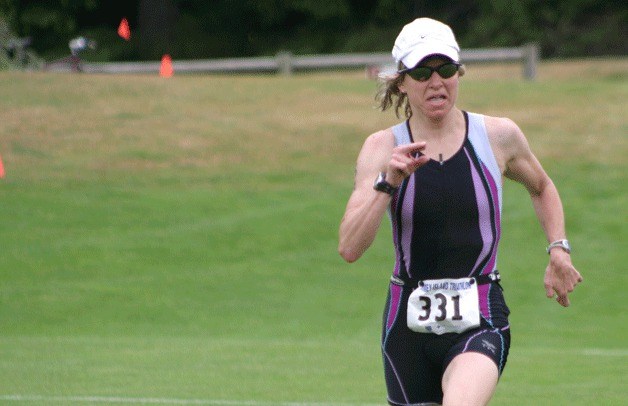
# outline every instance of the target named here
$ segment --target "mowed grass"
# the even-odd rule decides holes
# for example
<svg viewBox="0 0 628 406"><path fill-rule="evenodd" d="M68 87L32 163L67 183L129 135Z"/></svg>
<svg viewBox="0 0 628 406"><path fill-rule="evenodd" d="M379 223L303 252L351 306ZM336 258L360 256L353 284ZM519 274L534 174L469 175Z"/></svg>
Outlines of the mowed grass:
<svg viewBox="0 0 628 406"><path fill-rule="evenodd" d="M360 73L301 74L289 78L274 76L110 76L4 73L0 73L0 152L7 176L0 181L0 403L18 404L148 402L229 405L318 404L373 405L386 403L379 347L381 314L392 264L391 232L385 222L371 250L356 264L346 265L336 253L338 223L352 187L355 158L366 135L397 122L395 115L374 109L375 84ZM502 242L499 263L511 316L513 340L509 361L492 405L621 405L628 397L626 275L626 233L628 130L628 59L542 63L537 82L522 81L519 67L471 65L461 84L459 106L467 110L510 117L518 123L563 196L574 262L586 280L574 293L568 310L545 298L542 280L547 258L544 238L525 190L512 182L505 183Z"/></svg>

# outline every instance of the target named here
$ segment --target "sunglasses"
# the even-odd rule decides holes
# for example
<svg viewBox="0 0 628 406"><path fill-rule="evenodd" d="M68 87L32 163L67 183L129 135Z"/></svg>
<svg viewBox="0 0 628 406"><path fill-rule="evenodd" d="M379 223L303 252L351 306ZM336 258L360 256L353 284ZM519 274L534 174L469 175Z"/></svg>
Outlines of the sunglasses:
<svg viewBox="0 0 628 406"><path fill-rule="evenodd" d="M420 81L426 81L432 76L433 72L437 72L441 78L446 79L451 77L455 75L458 71L461 65L453 62L449 62L441 65L435 68L427 66L420 66L413 68L405 69L398 72L401 73L405 73L415 80Z"/></svg>

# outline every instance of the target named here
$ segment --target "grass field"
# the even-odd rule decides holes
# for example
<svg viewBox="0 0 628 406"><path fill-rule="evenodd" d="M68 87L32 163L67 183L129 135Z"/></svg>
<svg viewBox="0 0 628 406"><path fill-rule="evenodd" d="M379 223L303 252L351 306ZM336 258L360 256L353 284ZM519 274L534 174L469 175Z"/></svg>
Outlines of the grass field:
<svg viewBox="0 0 628 406"><path fill-rule="evenodd" d="M356 264L346 265L336 253L337 227L352 186L355 158L366 135L397 122L395 115L374 110L375 84L360 73L304 74L291 77L259 76L103 76L2 72L0 76L0 154L7 174L0 182L0 404L181 404L269 406L384 405L385 391L379 347L380 323L392 258L389 227L384 226L371 250ZM524 189L508 182L504 189L503 235L499 263L511 316L513 343L509 360L492 405L624 405L628 396L627 218L628 196L628 59L543 62L536 82L522 81L518 66L470 66L461 84L459 107L472 111L513 118L522 129L563 196L574 263L586 279L572 296L572 307L565 309L545 298L542 280L547 258L544 238Z"/></svg>

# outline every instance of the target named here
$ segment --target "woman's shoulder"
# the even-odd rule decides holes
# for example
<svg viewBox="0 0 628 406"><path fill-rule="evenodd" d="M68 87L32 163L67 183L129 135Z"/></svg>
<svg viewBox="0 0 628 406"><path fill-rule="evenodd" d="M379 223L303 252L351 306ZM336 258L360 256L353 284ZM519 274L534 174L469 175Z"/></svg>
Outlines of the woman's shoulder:
<svg viewBox="0 0 628 406"><path fill-rule="evenodd" d="M394 147L395 137L393 131L391 127L373 133L367 137L364 143L364 147L377 148L388 148L392 149Z"/></svg>
<svg viewBox="0 0 628 406"><path fill-rule="evenodd" d="M493 135L502 136L507 135L518 130L519 128L517 124L511 119L506 117L501 117L485 115L480 115L483 117L486 128L488 133Z"/></svg>
<svg viewBox="0 0 628 406"><path fill-rule="evenodd" d="M506 168L507 164L510 160L528 150L528 143L523 133L517 124L509 118L484 115L483 117L487 135L492 149L499 166L503 173Z"/></svg>
<svg viewBox="0 0 628 406"><path fill-rule="evenodd" d="M502 147L518 143L525 140L524 134L516 123L512 119L505 117L500 117L484 115L484 121L487 133L488 136L492 144L496 144L502 146Z"/></svg>
<svg viewBox="0 0 628 406"><path fill-rule="evenodd" d="M394 135L391 128L388 128L371 134L365 139L358 158L358 163L366 166L375 165L379 168L383 166L388 159L389 159L395 144Z"/></svg>

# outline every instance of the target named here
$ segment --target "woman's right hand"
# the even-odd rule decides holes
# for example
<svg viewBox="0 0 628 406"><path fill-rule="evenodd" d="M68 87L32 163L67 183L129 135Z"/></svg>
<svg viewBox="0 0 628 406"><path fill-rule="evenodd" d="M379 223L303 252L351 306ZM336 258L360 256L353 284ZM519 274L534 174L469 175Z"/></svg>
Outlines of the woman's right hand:
<svg viewBox="0 0 628 406"><path fill-rule="evenodd" d="M387 168L386 179L392 186L397 187L403 182L403 180L413 173L420 167L428 162L431 159L425 155L419 155L419 153L426 148L426 142L414 142L414 143L397 146L393 148L390 160Z"/></svg>

